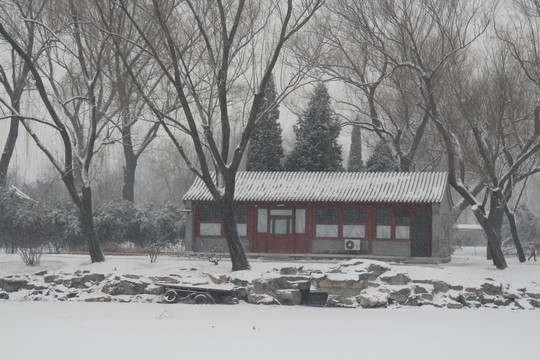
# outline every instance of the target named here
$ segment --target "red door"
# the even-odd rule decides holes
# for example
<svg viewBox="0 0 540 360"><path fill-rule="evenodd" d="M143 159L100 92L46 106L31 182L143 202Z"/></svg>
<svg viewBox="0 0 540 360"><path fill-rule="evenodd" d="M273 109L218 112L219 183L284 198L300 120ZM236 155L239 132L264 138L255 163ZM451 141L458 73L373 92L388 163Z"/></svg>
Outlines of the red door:
<svg viewBox="0 0 540 360"><path fill-rule="evenodd" d="M270 214L269 220L270 233L268 237L268 252L294 252L294 226L292 212L291 210L291 215L274 215Z"/></svg>

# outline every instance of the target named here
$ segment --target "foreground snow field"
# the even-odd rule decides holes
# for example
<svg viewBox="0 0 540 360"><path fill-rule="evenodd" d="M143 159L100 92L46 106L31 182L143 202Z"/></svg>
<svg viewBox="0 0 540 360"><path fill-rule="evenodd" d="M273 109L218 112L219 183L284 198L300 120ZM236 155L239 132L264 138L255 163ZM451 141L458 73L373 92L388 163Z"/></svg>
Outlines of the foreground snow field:
<svg viewBox="0 0 540 360"><path fill-rule="evenodd" d="M0 302L0 346L3 359L263 359L477 359L503 360L514 359L539 359L537 343L540 312L484 309L455 310L430 308L409 308L378 310L271 306L242 304L235 306L218 305L152 304L29 302Z"/></svg>
<svg viewBox="0 0 540 360"><path fill-rule="evenodd" d="M15 292L9 300L0 300L0 355L2 359L146 359L158 357L177 359L374 359L540 359L540 352L536 346L540 321L540 311L533 310L489 309L441 309L430 306L375 309L312 308L303 306L223 305L200 305L144 303L107 303L19 301ZM91 264L87 256L59 255L44 255L40 267L29 268L15 255L0 254L0 276L11 274L30 274L41 271L60 272L83 270L119 274L162 275L189 271L194 277L208 273L216 275L230 273L230 262L223 260L217 267L202 259L163 257L151 265L147 257L110 256L105 263ZM477 284L488 278L512 288L524 287L537 293L540 288L540 261L522 264L508 256L509 269L499 271L483 258L483 249L468 248L457 252L449 264L431 265L412 265L390 264L392 268L416 278L444 280L452 284ZM251 260L252 270L234 274L246 278L254 278L271 269L294 266L325 270L337 265L338 261L291 261L283 262Z"/></svg>

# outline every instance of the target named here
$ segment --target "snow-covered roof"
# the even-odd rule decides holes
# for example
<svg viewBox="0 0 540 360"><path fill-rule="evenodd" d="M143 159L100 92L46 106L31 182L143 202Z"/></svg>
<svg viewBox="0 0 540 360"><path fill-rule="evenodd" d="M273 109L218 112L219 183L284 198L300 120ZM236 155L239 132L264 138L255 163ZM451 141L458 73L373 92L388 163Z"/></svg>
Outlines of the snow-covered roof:
<svg viewBox="0 0 540 360"><path fill-rule="evenodd" d="M37 201L33 199L29 196L16 187L12 185L10 185L9 188L17 198L18 198L25 201L29 201L35 203L37 203Z"/></svg>
<svg viewBox="0 0 540 360"><path fill-rule="evenodd" d="M418 203L438 203L442 201L447 185L447 173L441 172L389 172L379 173L357 172L237 172L234 201L285 202L395 202ZM213 201L212 196L201 179L197 178L184 197L184 201Z"/></svg>

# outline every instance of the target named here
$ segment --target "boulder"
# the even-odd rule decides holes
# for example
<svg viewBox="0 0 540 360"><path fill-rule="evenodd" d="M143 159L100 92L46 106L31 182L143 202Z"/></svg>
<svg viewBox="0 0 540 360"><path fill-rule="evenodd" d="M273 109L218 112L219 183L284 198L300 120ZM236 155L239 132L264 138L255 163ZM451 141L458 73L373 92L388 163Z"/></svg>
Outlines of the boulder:
<svg viewBox="0 0 540 360"><path fill-rule="evenodd" d="M106 283L102 288L102 292L113 296L120 295L135 295L144 293L147 284L144 283L138 280L122 279L121 280L113 281Z"/></svg>
<svg viewBox="0 0 540 360"><path fill-rule="evenodd" d="M50 274L52 275L48 275L44 276L44 281L45 283L49 283L56 282L58 280L59 276L54 274Z"/></svg>
<svg viewBox="0 0 540 360"><path fill-rule="evenodd" d="M429 284L433 286L433 292L436 293L440 293L440 292L444 293L448 292L451 288L451 285L443 281L435 280L414 280L413 283L418 284Z"/></svg>
<svg viewBox="0 0 540 360"><path fill-rule="evenodd" d="M300 290L294 289L280 289L275 291L276 295L276 299L278 300L280 304L285 305L300 305L302 301L302 296Z"/></svg>
<svg viewBox="0 0 540 360"><path fill-rule="evenodd" d="M280 268L280 274L283 275L297 275L299 271L303 270L302 269L302 267L300 268L290 267Z"/></svg>
<svg viewBox="0 0 540 360"><path fill-rule="evenodd" d="M247 288L243 287L236 287L231 291L230 295L234 298L235 298L239 300L245 300L247 296L248 293Z"/></svg>
<svg viewBox="0 0 540 360"><path fill-rule="evenodd" d="M271 278L261 278L253 280L253 286L256 293L275 295L277 290L285 290L289 289L298 290L308 290L311 285L310 278L305 276L288 276L284 275L286 276L282 276Z"/></svg>
<svg viewBox="0 0 540 360"><path fill-rule="evenodd" d="M65 281L64 280L64 285L65 285L70 288L86 288L85 282L83 277L74 277L70 279Z"/></svg>
<svg viewBox="0 0 540 360"><path fill-rule="evenodd" d="M448 303L446 304L447 308L452 309L459 309L463 308L463 305L459 303L455 302L451 302L453 303Z"/></svg>
<svg viewBox="0 0 540 360"><path fill-rule="evenodd" d="M158 286L153 284L149 284L151 285L146 286L144 290L145 295L146 294L155 295L160 295L164 293L165 292L165 288L162 286Z"/></svg>
<svg viewBox="0 0 540 360"><path fill-rule="evenodd" d="M517 299L514 303L516 307L522 310L526 310L535 309L535 306L529 301L524 300L526 299Z"/></svg>
<svg viewBox="0 0 540 360"><path fill-rule="evenodd" d="M111 302L112 300L113 299L109 296L103 295L97 295L99 296L94 296L85 298L84 301L85 302Z"/></svg>
<svg viewBox="0 0 540 360"><path fill-rule="evenodd" d="M271 296L266 294L260 294L256 293L252 290L250 291L249 291L246 297L246 301L251 304L259 304L266 305L275 304L279 304L274 297Z"/></svg>
<svg viewBox="0 0 540 360"><path fill-rule="evenodd" d="M417 286L419 285L415 286L414 287L414 294L425 294L429 293L425 287L421 286Z"/></svg>
<svg viewBox="0 0 540 360"><path fill-rule="evenodd" d="M479 297L475 294L477 293L466 292L464 293L462 293L464 297L467 302L479 301Z"/></svg>
<svg viewBox="0 0 540 360"><path fill-rule="evenodd" d="M8 300L9 298L9 294L5 292L0 292L0 300Z"/></svg>
<svg viewBox="0 0 540 360"><path fill-rule="evenodd" d="M328 294L332 294L342 296L356 296L364 289L368 287L368 281L361 281L353 280L349 278L345 278L341 280L336 277L329 278L327 277L320 278L311 280L312 287L318 291L328 292Z"/></svg>
<svg viewBox="0 0 540 360"><path fill-rule="evenodd" d="M21 278L16 277L12 278L4 278L2 286L4 290L5 291L9 293L12 292L16 292L22 289L29 289L33 288L29 284L28 280Z"/></svg>
<svg viewBox="0 0 540 360"><path fill-rule="evenodd" d="M228 278L226 275L222 275L218 277L214 277L213 275L209 274L208 275L209 279L215 284L223 284L228 282Z"/></svg>
<svg viewBox="0 0 540 360"><path fill-rule="evenodd" d="M355 297L349 296L338 295L334 295L330 294L332 295L328 295L325 306L328 307L357 307L358 305L357 301L356 301Z"/></svg>
<svg viewBox="0 0 540 360"><path fill-rule="evenodd" d="M540 301L530 298L532 299L528 299L528 302L535 308L540 308ZM1 293L0 295L1 297Z"/></svg>
<svg viewBox="0 0 540 360"><path fill-rule="evenodd" d="M502 293L502 285L500 284L489 283L485 283L481 285L481 287L485 294L492 295L501 295Z"/></svg>
<svg viewBox="0 0 540 360"><path fill-rule="evenodd" d="M521 295L516 293L505 291L504 291L502 295L503 298L511 301L515 301L517 299L521 299L522 297Z"/></svg>
<svg viewBox="0 0 540 360"><path fill-rule="evenodd" d="M432 305L433 296L431 294L423 293L421 294L414 294L408 297L408 298L404 304L404 305L409 306L415 306Z"/></svg>
<svg viewBox="0 0 540 360"><path fill-rule="evenodd" d="M409 297L411 293L411 289L407 287L403 287L405 288L397 289L381 289L381 291L389 293L388 294L388 298L389 302L397 302L401 304L405 303Z"/></svg>
<svg viewBox="0 0 540 360"><path fill-rule="evenodd" d="M480 301L482 305L491 304L496 300L496 298L495 296L485 295L480 299Z"/></svg>
<svg viewBox="0 0 540 360"><path fill-rule="evenodd" d="M123 275L123 277L128 279L135 280L139 279L141 276L133 274L125 274L127 275Z"/></svg>
<svg viewBox="0 0 540 360"><path fill-rule="evenodd" d="M388 305L389 295L371 288L363 290L360 294L356 299L360 306L364 308L376 308L385 307Z"/></svg>
<svg viewBox="0 0 540 360"><path fill-rule="evenodd" d="M538 293L533 293L529 292L525 294L530 298L540 300L540 294Z"/></svg>
<svg viewBox="0 0 540 360"><path fill-rule="evenodd" d="M378 264L370 264L367 269L367 271L371 273L370 274L369 280L373 281L375 280L381 275L386 272L390 270L389 268Z"/></svg>
<svg viewBox="0 0 540 360"><path fill-rule="evenodd" d="M229 276L229 282L235 285L240 287L244 287L244 288L249 286L251 284L246 280L235 278L230 278Z"/></svg>
<svg viewBox="0 0 540 360"><path fill-rule="evenodd" d="M411 279L406 275L401 273L397 273L397 274L389 276L381 276L381 280L385 282L390 285L404 285L411 281Z"/></svg>
<svg viewBox="0 0 540 360"><path fill-rule="evenodd" d="M89 274L85 274L83 277L83 283L89 282L98 283L106 279L104 274L90 273Z"/></svg>
<svg viewBox="0 0 540 360"><path fill-rule="evenodd" d="M179 282L178 279L170 277L171 276L150 276L149 279L154 282L164 282L177 283Z"/></svg>
<svg viewBox="0 0 540 360"><path fill-rule="evenodd" d="M504 298L502 298L499 297L495 299L494 304L498 306L507 306L513 303L513 300Z"/></svg>

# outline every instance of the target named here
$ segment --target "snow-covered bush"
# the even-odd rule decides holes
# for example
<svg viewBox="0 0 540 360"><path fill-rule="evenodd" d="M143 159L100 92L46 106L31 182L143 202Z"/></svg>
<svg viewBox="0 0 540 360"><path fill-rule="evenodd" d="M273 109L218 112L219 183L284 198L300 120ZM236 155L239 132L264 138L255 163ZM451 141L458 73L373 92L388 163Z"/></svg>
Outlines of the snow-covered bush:
<svg viewBox="0 0 540 360"><path fill-rule="evenodd" d="M178 243L184 236L184 221L180 205L172 203L167 203L162 206L150 206L143 208L136 207L133 203L125 201L107 203L96 211L95 221L96 231L98 237L102 243L110 243L121 244L130 243L137 247L147 249L151 259L155 261L155 257L169 245Z"/></svg>
<svg viewBox="0 0 540 360"><path fill-rule="evenodd" d="M66 202L62 203L56 203L52 211L56 225L56 235L52 240L51 244L57 252L67 249L72 249L84 246L85 244L80 227L77 210L71 202Z"/></svg>
<svg viewBox="0 0 540 360"><path fill-rule="evenodd" d="M140 239L140 227L139 214L140 210L131 202L127 201L114 201L105 204L96 211L95 218L95 224L96 234L102 243L118 243L130 242L137 244Z"/></svg>
<svg viewBox="0 0 540 360"><path fill-rule="evenodd" d="M44 249L51 241L54 237L56 233L56 224L50 210L34 202L20 198L11 192L3 189L0 192L0 241L4 247L8 247L12 251L16 250L26 264L31 266L38 265Z"/></svg>

